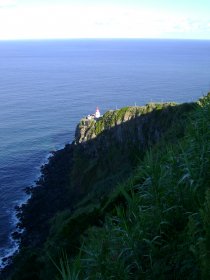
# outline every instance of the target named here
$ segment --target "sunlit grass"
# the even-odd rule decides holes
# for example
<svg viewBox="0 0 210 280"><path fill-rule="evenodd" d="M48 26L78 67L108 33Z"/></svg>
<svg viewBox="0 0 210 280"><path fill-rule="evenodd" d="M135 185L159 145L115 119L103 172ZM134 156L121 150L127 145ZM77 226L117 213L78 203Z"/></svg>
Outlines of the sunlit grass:
<svg viewBox="0 0 210 280"><path fill-rule="evenodd" d="M83 238L83 245L80 249L80 255L70 261L66 255L62 258L58 269L62 280L71 279L170 279L188 279L193 280L202 279L210 279L210 193L209 189L210 177L210 95L202 100L200 104L189 120L184 138L172 144L163 145L156 149L150 149L139 165L132 179L128 180L126 184L118 187L118 195L123 199L123 203L117 205L112 212L107 214L103 227L90 227Z"/></svg>

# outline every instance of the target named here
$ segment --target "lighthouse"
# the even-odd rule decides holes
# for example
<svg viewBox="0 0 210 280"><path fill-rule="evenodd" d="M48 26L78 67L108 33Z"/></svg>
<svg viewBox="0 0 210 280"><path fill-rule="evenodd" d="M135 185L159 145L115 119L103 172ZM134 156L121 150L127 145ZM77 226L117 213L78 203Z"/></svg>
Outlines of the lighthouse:
<svg viewBox="0 0 210 280"><path fill-rule="evenodd" d="M98 107L96 108L95 117L96 119L100 118L101 115Z"/></svg>

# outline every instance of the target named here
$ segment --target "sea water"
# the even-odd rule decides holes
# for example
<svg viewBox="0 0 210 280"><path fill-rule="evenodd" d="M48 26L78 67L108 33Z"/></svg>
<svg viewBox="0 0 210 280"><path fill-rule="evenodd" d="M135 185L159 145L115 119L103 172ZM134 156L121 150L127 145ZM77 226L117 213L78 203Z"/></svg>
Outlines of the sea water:
<svg viewBox="0 0 210 280"><path fill-rule="evenodd" d="M156 102L167 101L188 102L196 100L210 89L210 41L156 40L65 40L55 41L0 41L0 258L11 254L15 249L15 245L10 236L15 229L16 219L14 213L14 207L27 199L23 189L32 185L39 175L39 168L51 150L55 150L62 147L73 140L75 128L80 118L95 111L97 105L102 113L108 110L130 105L143 105L151 101Z"/></svg>

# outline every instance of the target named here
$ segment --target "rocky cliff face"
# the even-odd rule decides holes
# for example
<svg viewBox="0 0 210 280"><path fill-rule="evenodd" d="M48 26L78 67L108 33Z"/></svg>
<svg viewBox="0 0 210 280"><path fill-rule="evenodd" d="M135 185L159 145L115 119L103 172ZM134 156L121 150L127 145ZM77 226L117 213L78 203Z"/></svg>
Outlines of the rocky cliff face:
<svg viewBox="0 0 210 280"><path fill-rule="evenodd" d="M18 216L20 219L19 227L24 230L20 240L20 253L15 261L15 265L21 268L27 275L26 279L45 279L38 277L40 271L31 278L31 267L35 261L39 271L43 264L39 256L49 251L50 252L57 254L56 248L64 248L72 252L77 250L79 242L77 230L78 225L72 225L65 221L71 220L72 215L77 208L96 204L106 199L119 183L124 182L132 173L148 148L159 142L161 138L171 132L170 141L176 141L184 128L184 123L187 113L194 108L194 104L185 104L177 105L173 103L156 104L152 103L141 107L126 107L119 110L111 111L106 112L99 120L89 120L85 118L81 120L76 129L74 142L68 145L63 149L55 152L50 159L48 164L42 167L42 174L40 178L36 183L36 188L31 188L27 191L32 195L27 204L22 205L18 210ZM89 226L83 214L82 216L80 234ZM22 280L22 274L15 274L13 279L18 280ZM53 225L51 220L60 215L57 224ZM46 272L50 280L49 270L46 265ZM48 263L52 271L51 263ZM41 253L37 252L38 247ZM25 267L29 268L28 272ZM50 246L54 242L54 246Z"/></svg>
<svg viewBox="0 0 210 280"><path fill-rule="evenodd" d="M91 120L86 119L88 118L84 118L82 119L81 119L79 124L77 126L75 132L75 143L78 144L94 138L96 137L96 134L94 133L95 127L97 121L93 119Z"/></svg>
<svg viewBox="0 0 210 280"><path fill-rule="evenodd" d="M149 141L156 142L173 121L177 118L177 116L182 110L183 105L177 105L174 103L161 103L159 104L152 103L141 107L126 107L119 110L111 111L106 112L99 120L90 120L83 118L77 126L75 136L75 144L90 145L91 141L97 137L97 140L104 146L109 146L109 143L117 142L119 144L126 142L135 143L139 146L144 145ZM183 106L192 106L186 104Z"/></svg>
<svg viewBox="0 0 210 280"><path fill-rule="evenodd" d="M99 120L88 120L84 118L81 120L76 129L74 145L74 160L73 169L71 176L74 187L82 193L92 190L102 192L103 187L105 192L109 190L114 185L129 174L135 166L137 162L141 159L148 148L159 142L162 137L168 133L172 133L171 138L177 137L179 134L183 134L183 122L188 111L193 109L194 104L184 104L178 105L174 103L166 103L156 104L152 103L145 106L139 107L126 107L119 110L111 111L106 112ZM104 178L110 178L105 184ZM172 126L174 131L170 132ZM97 181L97 187L95 184Z"/></svg>

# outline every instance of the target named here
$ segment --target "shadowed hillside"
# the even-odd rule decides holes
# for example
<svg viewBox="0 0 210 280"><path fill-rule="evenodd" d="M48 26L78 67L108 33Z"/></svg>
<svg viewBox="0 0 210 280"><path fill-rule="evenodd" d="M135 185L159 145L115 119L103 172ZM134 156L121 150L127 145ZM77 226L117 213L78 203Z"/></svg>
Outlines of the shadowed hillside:
<svg viewBox="0 0 210 280"><path fill-rule="evenodd" d="M196 221L204 225L198 236L204 236L206 231L203 217L208 206L204 203L208 177L209 157L208 130L209 122L209 96L198 103L176 105L172 103L158 104L149 104L143 107L129 107L107 113L97 121L82 120L76 129L75 142L52 154L48 164L42 167L42 174L35 187L26 190L32 195L27 204L17 209L20 220L19 227L24 229L24 233L20 236L20 253L14 257L13 264L2 274L5 279L55 279L55 274L59 275L59 268L63 267L61 279L169 279L192 279L206 273L196 268L201 260L193 257L193 250L202 250L193 242L197 240L193 230L197 226ZM205 242L200 245L205 252ZM193 266L196 271L188 274ZM66 270L70 266L70 272Z"/></svg>

